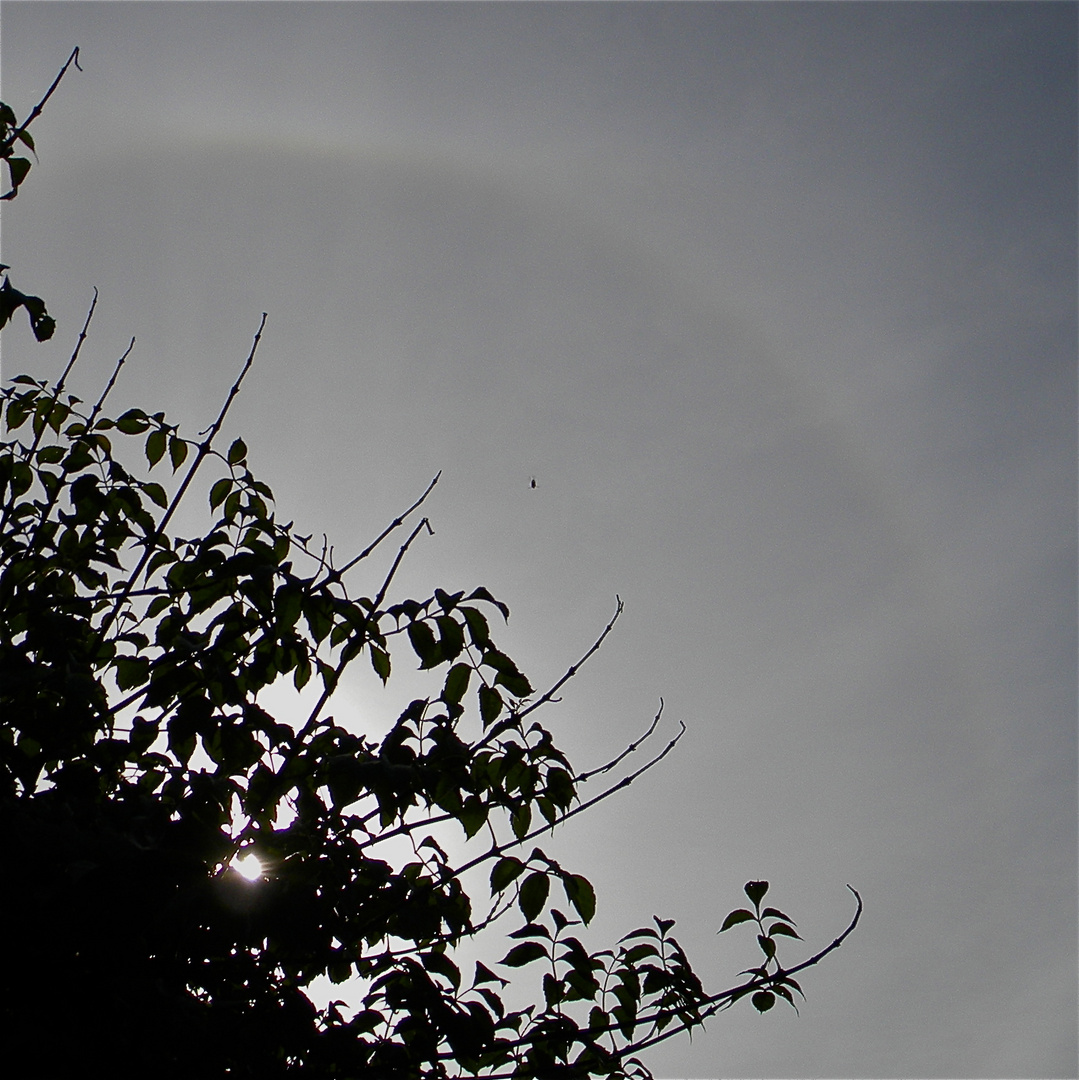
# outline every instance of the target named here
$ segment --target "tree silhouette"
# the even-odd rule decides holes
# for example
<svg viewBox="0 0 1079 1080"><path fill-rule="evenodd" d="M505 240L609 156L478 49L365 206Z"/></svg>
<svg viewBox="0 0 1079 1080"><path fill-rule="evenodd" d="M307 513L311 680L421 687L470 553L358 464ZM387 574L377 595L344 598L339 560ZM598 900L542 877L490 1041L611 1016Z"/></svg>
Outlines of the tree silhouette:
<svg viewBox="0 0 1079 1080"><path fill-rule="evenodd" d="M578 936L597 908L590 882L537 847L542 835L624 788L671 752L684 729L654 749L663 704L640 739L595 769L575 769L537 717L610 634L623 606L563 677L539 693L493 636L509 609L483 587L391 600L400 563L431 525L421 510L439 477L359 553L338 564L331 549L276 519L271 489L251 474L244 440L219 445L221 427L255 360L266 317L216 419L199 436L187 437L160 412L107 413L108 398L132 350L127 349L92 405L70 394L66 384L93 320L97 296L56 383L18 374L0 392L5 434L0 447L0 819L5 854L0 916L6 931L2 1000L5 1076L450 1078L648 1077L640 1052L747 996L761 1013L802 992L794 976L837 948L858 922L862 901L843 934L811 958L785 970L776 957L780 937L798 938L793 919L763 902L766 881L744 886L752 907L731 911L720 930L754 922L762 961L722 994L705 991L664 918L631 932L610 948L590 953ZM380 736L356 717L329 714L344 671L358 663L385 684L405 659L431 675L431 695L411 701ZM484 934L509 941L499 964L462 972L454 958L459 945ZM178 537L171 522L200 486L210 511L198 536ZM262 692L284 683L311 704L299 719L270 715ZM540 975L534 1004L508 1009L501 994L516 967ZM318 1010L309 996L313 982L329 979L348 998ZM24 124L4 105L5 147L33 144ZM449 829L464 839L464 857L447 854ZM26 174L7 154L14 195ZM607 785L589 797L584 785L600 776Z"/></svg>

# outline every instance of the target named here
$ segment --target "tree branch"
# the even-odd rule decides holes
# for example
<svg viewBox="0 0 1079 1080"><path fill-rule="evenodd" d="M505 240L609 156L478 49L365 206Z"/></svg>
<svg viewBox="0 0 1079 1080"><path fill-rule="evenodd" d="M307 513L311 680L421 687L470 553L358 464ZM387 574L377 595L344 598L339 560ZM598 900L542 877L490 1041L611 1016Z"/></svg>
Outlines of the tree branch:
<svg viewBox="0 0 1079 1080"><path fill-rule="evenodd" d="M807 960L789 969L781 969L769 976L754 979L739 986L708 997L704 1000L708 1006L699 1013L702 1021L732 1004L735 999L742 997L756 989L769 987L780 976L790 976L815 965L842 945L858 924L863 910L863 903L859 893L848 883L847 888L853 893L857 902L855 914L845 930L829 945ZM614 1053L616 1059L646 1049L688 1029L689 1025L681 1024L649 1039L629 1045ZM651 1023L670 1014L660 1011L637 1019L640 1024ZM606 1030L613 1030L618 1024L610 1024Z"/></svg>
<svg viewBox="0 0 1079 1080"><path fill-rule="evenodd" d="M587 782L592 777L609 771L614 768L623 760L638 749L654 732L662 715L664 699L660 698L660 707L646 732L636 741L630 744L615 758L603 765L580 774L573 778L575 784Z"/></svg>
<svg viewBox="0 0 1079 1080"><path fill-rule="evenodd" d="M407 509L393 520L371 544L342 567L331 571L320 585L328 586L336 582L340 582L346 572L358 563L369 556L390 533L402 525L404 520L424 502L440 479L441 469L432 480L421 496Z"/></svg>
<svg viewBox="0 0 1079 1080"><path fill-rule="evenodd" d="M731 1004L734 999L742 997L755 989L770 986L779 975L789 976L815 965L842 945L858 924L864 906L859 893L852 886L846 885L858 901L855 914L846 928L832 943L804 962L789 969L778 971L771 976L756 979L704 999L705 1008L699 1014L702 1021ZM640 1040L608 1053L616 1061L649 1048L689 1029L692 1025L680 1021L675 1025L654 1036ZM650 1024L673 1015L674 1010L659 1010L636 1019L636 1025ZM619 1024L615 1021L600 1027L588 1029L589 1039L618 1030ZM533 1042L534 1038L527 1034L504 1045L505 1049L524 1047ZM482 1080L516 1080L520 1073L516 1071L486 1075ZM565 1073L569 1077L576 1075L568 1065ZM448 1060L452 1059L452 1054L439 1055ZM593 1073L581 1073L582 1078Z"/></svg>
<svg viewBox="0 0 1079 1080"><path fill-rule="evenodd" d="M616 594L616 610L612 618L593 644L579 660L541 697L518 713L518 718L522 719L545 703L552 700L555 693L578 672L579 668L600 648L604 640L608 636L624 609L624 604Z"/></svg>
<svg viewBox="0 0 1079 1080"><path fill-rule="evenodd" d="M206 437L199 445L196 457L152 535L146 539L143 553L134 569L122 588L120 597L107 616L98 632L97 643L103 641L146 566L153 553L156 541L162 536L172 517L185 495L197 471L210 451L213 440L217 435L247 373L252 365L267 318L264 311L247 359L237 379L230 390L217 418L207 431Z"/></svg>
<svg viewBox="0 0 1079 1080"><path fill-rule="evenodd" d="M72 53L39 103L34 107L22 125L12 131L0 144L0 153L7 151L21 135L25 134L30 125L42 112L45 105L56 89L69 68L73 63L77 70L82 71L78 63L79 47L75 47Z"/></svg>
<svg viewBox="0 0 1079 1080"><path fill-rule="evenodd" d="M633 773L627 776L598 795L569 811L552 823L547 823L527 833L519 839L515 839L494 847L454 870L454 874L458 875L490 859L519 846L562 824L570 818L602 801L631 784L634 780L657 764L671 751L686 731L685 724L680 722L680 731L659 754Z"/></svg>

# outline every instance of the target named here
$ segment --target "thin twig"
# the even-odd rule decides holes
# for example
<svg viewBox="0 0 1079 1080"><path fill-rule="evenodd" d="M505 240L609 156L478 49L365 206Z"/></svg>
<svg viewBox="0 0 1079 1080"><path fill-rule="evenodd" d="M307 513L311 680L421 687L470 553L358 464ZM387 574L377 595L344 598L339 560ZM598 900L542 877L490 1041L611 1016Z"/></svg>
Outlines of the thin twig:
<svg viewBox="0 0 1079 1080"><path fill-rule="evenodd" d="M561 687L571 678L575 676L584 664L600 647L624 609L624 604L616 594L616 611L612 618L598 637L578 661L570 667L564 675L546 692L538 699L515 714L513 718L518 725L529 714L543 704L558 700L553 697ZM493 728L469 748L473 754L485 748L497 732L497 728ZM483 680L483 675L474 664L475 669Z"/></svg>
<svg viewBox="0 0 1079 1080"><path fill-rule="evenodd" d="M402 525L404 520L425 501L440 479L441 469L433 479L420 497L406 510L394 519L371 544L342 567L331 572L321 584L326 585L341 581L344 574L359 562L368 557L389 534Z"/></svg>
<svg viewBox="0 0 1079 1080"><path fill-rule="evenodd" d="M408 549L421 530L426 528L429 535L434 535L434 531L431 526L428 518L424 516L415 527L408 538L400 548L390 569L373 603L371 610L377 612L400 565Z"/></svg>
<svg viewBox="0 0 1079 1080"><path fill-rule="evenodd" d="M628 756L640 748L654 732L662 715L664 699L660 698L660 707L647 730L638 740L630 744L615 758L603 765L580 774L574 778L574 783L583 783L595 776L609 771L615 767Z"/></svg>
<svg viewBox="0 0 1079 1080"><path fill-rule="evenodd" d="M78 337L75 347L63 372L54 390L54 398L58 398L65 387L67 378L75 364L88 333L88 329L93 317L98 300L98 290L94 286L93 293L93 298L81 331Z"/></svg>
<svg viewBox="0 0 1079 1080"><path fill-rule="evenodd" d="M115 384L122 369L134 347L136 338L132 337L128 347L118 360L109 381L96 402L87 421L86 430L88 434L93 426Z"/></svg>
<svg viewBox="0 0 1079 1080"><path fill-rule="evenodd" d="M573 665L567 671L545 694L518 713L518 718L522 719L540 706L552 700L555 693L578 672L579 668L600 648L604 640L608 636L624 609L624 604L616 594L616 610L612 618L597 639L581 658Z"/></svg>

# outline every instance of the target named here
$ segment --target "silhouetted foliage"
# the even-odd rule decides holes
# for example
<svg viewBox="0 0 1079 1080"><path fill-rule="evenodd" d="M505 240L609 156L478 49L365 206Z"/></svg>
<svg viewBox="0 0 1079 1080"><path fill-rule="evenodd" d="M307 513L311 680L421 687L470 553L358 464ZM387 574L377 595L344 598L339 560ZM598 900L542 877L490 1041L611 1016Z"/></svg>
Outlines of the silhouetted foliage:
<svg viewBox="0 0 1079 1080"><path fill-rule="evenodd" d="M708 994L663 918L628 934L611 948L591 953L578 936L597 908L591 883L535 846L542 834L628 785L675 747L681 731L635 769L630 763L659 726L662 705L642 739L596 769L576 770L536 717L608 635L623 606L580 660L541 694L494 638L508 608L483 587L390 600L397 568L430 522L419 511L437 480L362 551L338 566L330 549L277 520L271 490L250 472L245 442L217 445L224 419L254 360L262 328L214 423L188 438L162 414L132 409L111 418L105 405L131 348L91 406L65 386L93 318L93 307L57 383L19 374L2 389L4 440L0 445L0 827L5 853L0 910L6 945L0 1019L6 1075L146 1077L647 1077L639 1052L748 995L761 1013L801 990L793 975L834 950L854 927L809 960L784 971L775 954L779 937L798 937L793 920L774 907L760 908L768 883L745 885L754 910L736 909L721 928L754 921L764 961L732 990ZM345 670L359 662L385 683L406 658L431 674L432 689L387 724L327 713ZM463 972L454 959L458 946L485 931L509 941L497 971L480 962ZM176 536L171 523L199 482L210 513L194 537ZM522 1009L507 1008L502 993L515 967L537 973L537 1001ZM289 715L270 715L263 691L285 683L297 693ZM343 985L342 999L318 1010L308 995L317 979ZM596 776L610 777L602 792L585 799L581 787Z"/></svg>
<svg viewBox="0 0 1079 1080"><path fill-rule="evenodd" d="M31 153L35 153L35 144L28 128L39 115L71 65L78 67L78 48L75 48L43 97L20 125L15 113L8 104L0 101L0 158L8 170L9 188L0 197L0 201L9 201L14 199L32 166L29 159L16 155L18 144L22 143ZM39 342L51 338L55 329L55 322L49 315L41 298L15 290L6 273L10 266L0 263L0 275L4 276L0 288L0 328L7 324L20 306L27 312L32 331Z"/></svg>

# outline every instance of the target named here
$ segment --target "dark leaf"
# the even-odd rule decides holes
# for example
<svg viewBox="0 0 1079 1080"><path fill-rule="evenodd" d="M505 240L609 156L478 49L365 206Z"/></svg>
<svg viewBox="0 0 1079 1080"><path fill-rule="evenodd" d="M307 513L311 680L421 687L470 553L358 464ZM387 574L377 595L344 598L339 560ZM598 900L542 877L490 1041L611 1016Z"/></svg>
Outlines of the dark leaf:
<svg viewBox="0 0 1079 1080"><path fill-rule="evenodd" d="M657 957L659 954L658 949L652 945L642 943L630 948L623 954L622 958L625 963L632 965L647 957Z"/></svg>
<svg viewBox="0 0 1079 1080"><path fill-rule="evenodd" d="M140 434L148 428L149 422L144 411L133 408L128 410L116 420L116 428L125 434Z"/></svg>
<svg viewBox="0 0 1079 1080"><path fill-rule="evenodd" d="M461 810L457 815L458 821L462 824L467 837L471 838L480 830L487 821L488 813L488 808L477 796L470 796L464 803Z"/></svg>
<svg viewBox="0 0 1079 1080"><path fill-rule="evenodd" d="M509 616L509 608L501 602L496 600L492 594L484 587L480 587L476 589L465 599L470 600L482 600L492 604L500 611L506 620Z"/></svg>
<svg viewBox="0 0 1079 1080"><path fill-rule="evenodd" d="M482 724L486 727L493 723L503 709L503 701L497 690L482 684L479 688L479 699Z"/></svg>
<svg viewBox="0 0 1079 1080"><path fill-rule="evenodd" d="M545 1002L548 1009L553 1009L563 1001L565 996L565 989L562 981L549 973L545 973L542 982Z"/></svg>
<svg viewBox="0 0 1079 1080"><path fill-rule="evenodd" d="M525 865L520 860L510 856L505 856L496 863L491 872L490 879L490 887L493 895L501 892L523 872Z"/></svg>
<svg viewBox="0 0 1079 1080"><path fill-rule="evenodd" d="M212 486L209 496L210 509L216 509L225 499L231 491L233 482L230 478L226 477L219 480Z"/></svg>
<svg viewBox="0 0 1079 1080"><path fill-rule="evenodd" d="M796 925L795 921L777 909L772 907L766 907L761 914L762 919L771 917L779 919L793 926Z"/></svg>
<svg viewBox="0 0 1079 1080"><path fill-rule="evenodd" d="M759 908L760 901L768 890L770 884L766 881L749 881L744 887L744 891L756 908Z"/></svg>
<svg viewBox="0 0 1079 1080"><path fill-rule="evenodd" d="M508 985L508 981L498 976L478 960L475 964L475 976L472 984L477 986L483 983L490 982L496 982L504 987Z"/></svg>
<svg viewBox="0 0 1079 1080"><path fill-rule="evenodd" d="M489 627L485 616L477 609L469 607L463 607L459 609L467 624L471 640L477 649L486 649L490 642Z"/></svg>
<svg viewBox="0 0 1079 1080"><path fill-rule="evenodd" d="M801 940L799 934L791 927L784 923L775 923L767 930L767 936L772 937L776 935L786 936Z"/></svg>
<svg viewBox="0 0 1079 1080"><path fill-rule="evenodd" d="M25 178L31 167L31 163L28 159L20 158L7 158L8 167L9 167L12 190L9 194L4 196L6 198L13 196Z"/></svg>
<svg viewBox="0 0 1079 1080"><path fill-rule="evenodd" d="M470 679L471 669L468 664L460 663L452 666L447 674L441 699L448 704L459 704L467 690Z"/></svg>
<svg viewBox="0 0 1079 1080"><path fill-rule="evenodd" d="M546 947L537 941L527 941L512 948L500 962L506 966L521 967L537 959L549 957Z"/></svg>
<svg viewBox="0 0 1079 1080"><path fill-rule="evenodd" d="M455 989L459 989L461 981L460 972L456 964L446 956L444 952L433 951L422 954L421 959L425 968L446 978Z"/></svg>
<svg viewBox="0 0 1079 1080"><path fill-rule="evenodd" d="M527 923L515 931L511 932L508 937L515 940L525 938L540 938L546 940L552 940L552 935L548 928L541 924L533 923Z"/></svg>
<svg viewBox="0 0 1079 1080"><path fill-rule="evenodd" d="M534 872L527 877L521 886L518 902L521 912L530 923L537 917L542 910L548 898L550 883L548 875L542 872Z"/></svg>
<svg viewBox="0 0 1079 1080"><path fill-rule="evenodd" d="M463 592L458 592L451 595L439 588L434 589L434 597L445 613L452 610L463 596Z"/></svg>
<svg viewBox="0 0 1079 1080"><path fill-rule="evenodd" d="M596 910L596 895L591 883L584 877L580 875L568 875L563 878L563 883L567 898L586 925L591 922Z"/></svg>
<svg viewBox="0 0 1079 1080"><path fill-rule="evenodd" d="M527 804L522 804L513 813L511 817L511 827L514 834L520 841L528 833L531 823L532 816L531 807Z"/></svg>
<svg viewBox="0 0 1079 1080"><path fill-rule="evenodd" d="M384 684L387 682L390 674L391 666L389 654L384 650L373 644L369 646L372 667L379 676Z"/></svg>
<svg viewBox="0 0 1079 1080"><path fill-rule="evenodd" d="M166 447L166 436L164 431L160 429L155 429L150 432L147 438L145 445L145 455L151 467L157 464L164 455Z"/></svg>
<svg viewBox="0 0 1079 1080"><path fill-rule="evenodd" d="M188 445L184 439L174 436L169 439L169 448L170 458L174 472L181 467L187 456L188 452Z"/></svg>
<svg viewBox="0 0 1079 1080"><path fill-rule="evenodd" d="M414 650L421 662L419 666L421 670L433 668L442 661L442 652L431 629L425 622L411 622L407 628L407 634Z"/></svg>
<svg viewBox="0 0 1079 1080"><path fill-rule="evenodd" d="M721 933L740 923L748 921L752 921L756 918L752 913L745 909L737 909L729 913L720 929L717 933Z"/></svg>
<svg viewBox="0 0 1079 1080"><path fill-rule="evenodd" d="M143 490L147 497L159 507L164 508L167 506L167 498L165 490L160 484L154 483L147 483L143 485Z"/></svg>

